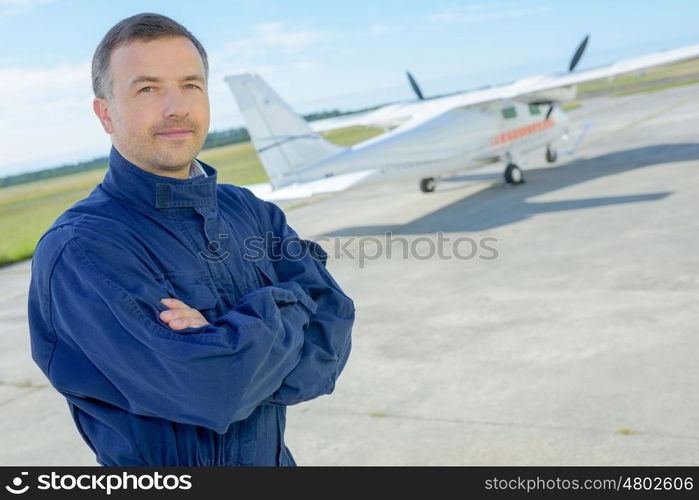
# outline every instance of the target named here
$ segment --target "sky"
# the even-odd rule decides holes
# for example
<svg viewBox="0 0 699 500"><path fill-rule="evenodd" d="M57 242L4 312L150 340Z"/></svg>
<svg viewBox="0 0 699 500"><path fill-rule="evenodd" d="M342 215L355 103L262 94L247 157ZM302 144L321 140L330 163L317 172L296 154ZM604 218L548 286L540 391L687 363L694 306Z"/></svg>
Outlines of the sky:
<svg viewBox="0 0 699 500"><path fill-rule="evenodd" d="M526 1L331 1L236 1L211 0L206 2L143 0L0 0L0 176L106 156L111 143L92 111L90 64L95 48L108 29L121 19L144 11L168 15L188 28L203 44L209 55L210 72L211 132L244 125L235 100L222 78L240 72L257 72L300 114L327 109L354 109L413 97L404 72L410 69L427 96L505 82L535 74L564 71L578 43L589 32L591 39L579 70L650 52L699 43L699 2L675 0L657 1L536 0Z"/></svg>

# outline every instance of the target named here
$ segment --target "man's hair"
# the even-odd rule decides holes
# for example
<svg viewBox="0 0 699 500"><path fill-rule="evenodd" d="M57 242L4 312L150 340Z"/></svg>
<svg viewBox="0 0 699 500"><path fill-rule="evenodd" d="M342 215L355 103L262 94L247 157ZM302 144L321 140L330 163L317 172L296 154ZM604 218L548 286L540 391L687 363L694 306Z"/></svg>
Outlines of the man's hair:
<svg viewBox="0 0 699 500"><path fill-rule="evenodd" d="M152 13L142 13L122 20L111 28L106 34L97 47L92 60L92 83L95 96L102 99L111 94L112 86L110 78L110 57L113 50L119 46L136 40L146 42L163 38L184 37L190 40L194 45L202 58L205 70L205 77L208 81L208 61L206 51L196 37L189 32L185 27L168 17Z"/></svg>

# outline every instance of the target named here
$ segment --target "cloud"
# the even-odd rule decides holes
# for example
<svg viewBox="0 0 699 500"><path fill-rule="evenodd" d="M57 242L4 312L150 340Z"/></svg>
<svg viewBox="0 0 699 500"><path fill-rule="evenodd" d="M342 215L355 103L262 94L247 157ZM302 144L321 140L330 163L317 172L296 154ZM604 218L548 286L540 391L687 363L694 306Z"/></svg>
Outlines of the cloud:
<svg viewBox="0 0 699 500"><path fill-rule="evenodd" d="M543 5L528 7L516 7L512 5L483 3L463 6L452 6L435 13L428 15L427 19L434 22L456 23L463 24L511 18L516 18L531 15L540 14L550 10L550 7Z"/></svg>
<svg viewBox="0 0 699 500"><path fill-rule="evenodd" d="M380 35L386 33L391 29L389 26L381 24L375 24L369 27L369 33L373 35Z"/></svg>
<svg viewBox="0 0 699 500"><path fill-rule="evenodd" d="M0 8L6 8L27 7L31 7L48 3L52 2L54 0L0 0Z"/></svg>
<svg viewBox="0 0 699 500"><path fill-rule="evenodd" d="M284 27L284 23L266 23L255 26L258 37L257 42L270 47L278 47L287 53L296 53L315 42L324 36L318 31L305 30L291 31L285 31Z"/></svg>
<svg viewBox="0 0 699 500"><path fill-rule="evenodd" d="M326 36L323 32L311 30L297 30L287 29L284 22L271 22L254 25L250 36L225 43L222 49L211 54L212 63L218 63L232 58L237 59L248 59L265 55L272 51L279 51L288 55L300 53L304 49L312 45Z"/></svg>
<svg viewBox="0 0 699 500"><path fill-rule="evenodd" d="M55 0L0 0L0 17L31 12L38 6L53 2Z"/></svg>
<svg viewBox="0 0 699 500"><path fill-rule="evenodd" d="M261 75L266 78L271 76L286 75L294 73L301 73L318 68L322 65L315 61L305 59L277 64L270 64L249 62L246 66L226 66L224 70L219 69L210 79L208 88L210 96L221 92L225 93L230 92L228 86L224 81L224 76L242 73L256 73Z"/></svg>
<svg viewBox="0 0 699 500"><path fill-rule="evenodd" d="M90 85L90 61L75 65L64 64L51 68L0 68L0 92L3 96L3 102L14 102L48 94L57 94L72 93L76 92L76 86L83 84Z"/></svg>
<svg viewBox="0 0 699 500"><path fill-rule="evenodd" d="M260 74L268 82L276 78L279 83L273 85L274 90L284 97L299 88L299 81L304 81L308 72L318 69L321 65L316 61L304 59L295 61L276 64L254 63L250 62L245 66L227 66L225 71L212 75L209 85L209 94L211 106L211 130L217 130L235 125L238 126L242 125L243 121L229 87L224 81L224 76L247 72Z"/></svg>
<svg viewBox="0 0 699 500"><path fill-rule="evenodd" d="M90 144L97 144L97 150L104 145L104 135L91 109L92 93L90 75L90 62L73 65L66 64L44 68L0 68L0 95L4 96L0 104L0 149L3 153L2 164L7 165L24 165L47 166L58 163L55 159L64 157L74 151L81 150Z"/></svg>
<svg viewBox="0 0 699 500"><path fill-rule="evenodd" d="M300 78L321 65L308 57L305 51L330 36L328 33L309 29L292 29L282 22L270 22L254 25L248 35L225 43L221 49L213 52L209 55L211 71L209 86L212 113L211 118L212 130L219 129L229 123L243 123L227 84L224 83L224 76L245 72L253 72L262 75L264 79L276 77L287 84ZM283 86L274 90L284 93L287 89Z"/></svg>

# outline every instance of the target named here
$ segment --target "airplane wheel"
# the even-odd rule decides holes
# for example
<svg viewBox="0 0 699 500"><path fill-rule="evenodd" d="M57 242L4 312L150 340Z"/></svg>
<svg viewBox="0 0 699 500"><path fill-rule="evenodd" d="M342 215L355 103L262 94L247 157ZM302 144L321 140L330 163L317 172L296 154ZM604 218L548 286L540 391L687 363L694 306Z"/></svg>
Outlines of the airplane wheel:
<svg viewBox="0 0 699 500"><path fill-rule="evenodd" d="M547 147L545 156L548 163L554 163L557 159L557 152L556 150L552 150L548 148Z"/></svg>
<svg viewBox="0 0 699 500"><path fill-rule="evenodd" d="M431 178L425 178L420 181L420 187L421 191L425 193L432 192L434 191L436 186L436 182L434 178L430 177Z"/></svg>
<svg viewBox="0 0 699 500"><path fill-rule="evenodd" d="M514 164L508 164L504 173L505 181L510 184L519 184L524 182L524 178L522 170L518 166Z"/></svg>

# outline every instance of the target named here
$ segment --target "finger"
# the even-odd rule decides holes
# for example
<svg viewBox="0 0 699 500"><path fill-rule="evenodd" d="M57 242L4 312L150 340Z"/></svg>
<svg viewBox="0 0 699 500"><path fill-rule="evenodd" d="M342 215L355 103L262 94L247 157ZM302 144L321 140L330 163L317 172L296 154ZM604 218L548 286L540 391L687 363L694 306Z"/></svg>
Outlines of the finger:
<svg viewBox="0 0 699 500"><path fill-rule="evenodd" d="M184 319L179 319L169 322L169 326L174 330L178 330L188 328L194 328L206 325L209 323L204 320L188 318Z"/></svg>
<svg viewBox="0 0 699 500"><path fill-rule="evenodd" d="M191 308L188 305L181 301L177 299L173 298L164 298L160 301L167 306L173 309L187 309Z"/></svg>
<svg viewBox="0 0 699 500"><path fill-rule="evenodd" d="M200 326L208 323L202 314L198 310L189 308L191 309L172 309L160 312L160 319L171 324L173 321L181 322L191 322L196 323L196 326Z"/></svg>
<svg viewBox="0 0 699 500"><path fill-rule="evenodd" d="M160 318L165 321L170 321L178 319L196 318L201 314L196 310L189 308L186 309L182 308L174 308L176 309L171 309L160 312Z"/></svg>
<svg viewBox="0 0 699 500"><path fill-rule="evenodd" d="M178 330L188 328L190 327L189 322L185 319L177 319L177 320L170 321L168 325L174 330Z"/></svg>

